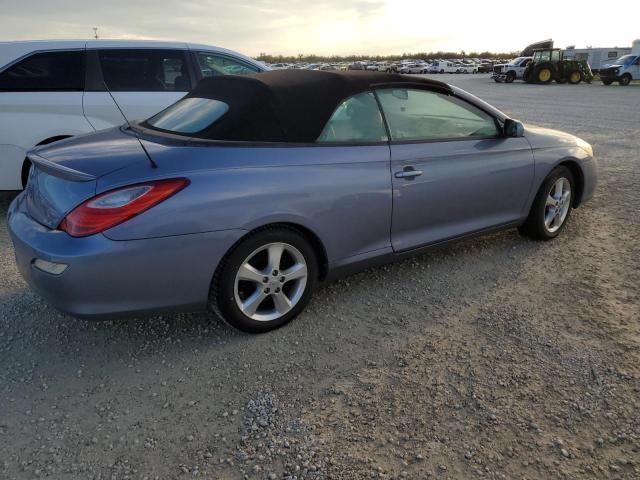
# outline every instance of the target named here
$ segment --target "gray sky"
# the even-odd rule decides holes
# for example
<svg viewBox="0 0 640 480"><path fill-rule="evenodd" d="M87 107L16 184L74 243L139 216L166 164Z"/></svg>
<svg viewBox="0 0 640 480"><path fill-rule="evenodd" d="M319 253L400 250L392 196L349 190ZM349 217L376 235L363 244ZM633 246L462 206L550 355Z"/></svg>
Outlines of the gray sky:
<svg viewBox="0 0 640 480"><path fill-rule="evenodd" d="M133 38L189 41L221 46L255 56L262 52L273 54L399 54L405 52L448 50L507 51L518 50L535 41L553 37L557 46L630 46L633 39L640 38L640 0L618 0L610 4L571 0L503 1L459 0L434 4L425 0L155 0L0 0L0 40L59 38L90 38L96 25L101 38Z"/></svg>

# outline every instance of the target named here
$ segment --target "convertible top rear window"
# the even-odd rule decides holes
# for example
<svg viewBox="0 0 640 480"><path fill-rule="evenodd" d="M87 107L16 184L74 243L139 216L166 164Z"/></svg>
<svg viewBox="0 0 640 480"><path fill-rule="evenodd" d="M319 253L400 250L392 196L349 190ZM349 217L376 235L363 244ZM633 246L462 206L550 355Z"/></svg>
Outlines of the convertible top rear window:
<svg viewBox="0 0 640 480"><path fill-rule="evenodd" d="M148 125L154 128L166 131L185 134L194 134L203 130L210 126L224 115L229 110L229 106L225 103L217 100L204 98L190 97L181 100L154 116L147 121Z"/></svg>

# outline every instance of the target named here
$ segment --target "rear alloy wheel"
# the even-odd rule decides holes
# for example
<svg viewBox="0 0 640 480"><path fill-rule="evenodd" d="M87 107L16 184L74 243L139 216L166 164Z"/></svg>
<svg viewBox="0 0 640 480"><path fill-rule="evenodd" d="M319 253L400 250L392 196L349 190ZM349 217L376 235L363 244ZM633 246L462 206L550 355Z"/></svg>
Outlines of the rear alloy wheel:
<svg viewBox="0 0 640 480"><path fill-rule="evenodd" d="M282 326L297 316L310 300L318 275L317 261L313 249L302 235L295 230L284 228L275 228L261 231L241 242L232 252L224 262L214 280L211 297L216 302L212 306L230 325L246 332L265 332Z"/></svg>
<svg viewBox="0 0 640 480"><path fill-rule="evenodd" d="M568 82L571 84L578 84L583 80L583 76L581 72L577 70L571 72L568 77Z"/></svg>
<svg viewBox="0 0 640 480"><path fill-rule="evenodd" d="M525 222L519 229L522 233L539 240L549 240L555 238L560 232L569 218L574 199L574 179L572 173L567 167L562 166L553 170L545 180L537 194L528 217Z"/></svg>
<svg viewBox="0 0 640 480"><path fill-rule="evenodd" d="M629 85L632 79L630 74L626 73L620 78L619 83L621 86L625 86Z"/></svg>

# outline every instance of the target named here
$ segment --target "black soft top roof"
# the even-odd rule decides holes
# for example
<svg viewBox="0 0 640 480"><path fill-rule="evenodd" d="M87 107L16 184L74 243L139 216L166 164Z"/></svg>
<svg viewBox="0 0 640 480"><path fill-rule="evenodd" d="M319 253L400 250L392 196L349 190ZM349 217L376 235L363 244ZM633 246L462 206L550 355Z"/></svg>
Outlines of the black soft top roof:
<svg viewBox="0 0 640 480"><path fill-rule="evenodd" d="M333 112L344 99L379 86L412 87L430 88L451 95L453 90L446 84L428 79L380 72L351 71L337 72L302 70L279 70L263 72L249 76L220 75L203 79L187 97L208 98L221 101L229 105L229 110L223 117L195 136L213 140L310 143L316 141Z"/></svg>

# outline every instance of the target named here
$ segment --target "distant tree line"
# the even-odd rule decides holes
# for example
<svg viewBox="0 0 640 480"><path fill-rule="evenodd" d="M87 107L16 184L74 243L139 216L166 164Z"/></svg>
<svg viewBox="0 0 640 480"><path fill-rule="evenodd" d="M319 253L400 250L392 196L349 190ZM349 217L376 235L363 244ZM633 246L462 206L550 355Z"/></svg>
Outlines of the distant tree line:
<svg viewBox="0 0 640 480"><path fill-rule="evenodd" d="M366 60L370 60L378 62L399 60L406 59L418 59L427 60L440 58L445 59L484 58L509 59L519 56L519 51L505 53L487 52L468 52L462 51L456 52L438 51L436 52L427 52L405 53L398 55L348 55L344 56L336 55L327 56L311 54L307 55L299 54L296 56L273 55L262 52L257 58L257 60L268 63L324 63L353 62Z"/></svg>

